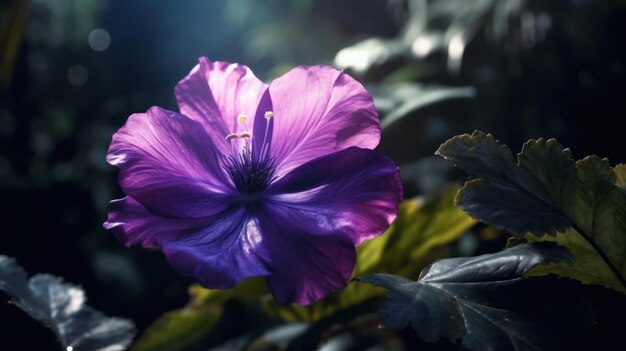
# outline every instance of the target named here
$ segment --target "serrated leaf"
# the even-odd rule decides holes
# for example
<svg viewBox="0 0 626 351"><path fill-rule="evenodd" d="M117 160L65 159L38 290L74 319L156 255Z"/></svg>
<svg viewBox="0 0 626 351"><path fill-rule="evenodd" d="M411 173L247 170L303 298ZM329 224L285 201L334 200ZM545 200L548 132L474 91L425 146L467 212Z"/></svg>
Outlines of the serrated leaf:
<svg viewBox="0 0 626 351"><path fill-rule="evenodd" d="M572 161L570 150L564 148L554 139L547 140L541 139L528 141L515 161L509 149L495 140L491 135L476 131L471 135L463 135L452 138L442 145L436 153L450 160L476 178L467 182L457 195L456 202L466 213L495 227L507 230L519 236L530 232L540 236L546 233L552 235L574 228L570 233L580 235L595 252L595 256L586 255L590 270L594 267L604 271L600 273L589 271L582 275L572 271L565 275L587 283L591 274L602 276L614 275L614 280L598 279L593 281L604 281L603 285L626 293L626 191L618 186L625 170L620 166L613 170L606 159L591 156L577 162ZM578 239L556 240L576 252L583 246Z"/></svg>
<svg viewBox="0 0 626 351"><path fill-rule="evenodd" d="M53 330L65 349L71 349L83 351L106 351L125 350L132 340L135 333L133 322L125 319L107 316L85 304L86 297L82 288L66 283L60 278L45 274L36 275L27 281L28 275L12 258L0 255L0 288L8 293L14 300L15 304L35 319L41 322Z"/></svg>
<svg viewBox="0 0 626 351"><path fill-rule="evenodd" d="M435 262L424 270L416 282L399 276L387 274L369 274L357 277L357 280L390 289L384 306L379 312L384 325L393 329L401 329L410 324L422 339L433 342L443 337L453 341L460 339L465 347L472 350L523 350L540 349L555 336L571 327L582 327L592 322L592 313L589 307L572 288L571 282L550 278L551 284L546 284L548 278L539 278L540 284L533 278L523 278L523 274L538 264L563 261L572 259L566 249L550 243L520 244L497 253L471 257L445 259ZM564 283L567 288L567 298L548 300L547 293L555 294L564 291L553 288Z"/></svg>
<svg viewBox="0 0 626 351"><path fill-rule="evenodd" d="M626 294L626 288L607 264L607 262L613 262L622 275L626 277L626 219L624 215L626 211L626 195L623 190L613 185L619 183L606 159L602 160L594 155L577 162L576 166L579 176L570 211L577 220L577 226L584 232L589 234L591 241L587 240L574 229L557 233L556 237L539 237L535 235L528 235L524 237L529 242L542 241L552 241L568 248L574 257L574 261L535 267L529 274L537 276L551 273L573 278L587 284L595 284L613 288ZM605 258L599 257L598 250L605 254Z"/></svg>
<svg viewBox="0 0 626 351"><path fill-rule="evenodd" d="M614 171L616 175L616 185L622 189L626 189L626 164L619 164L621 165L617 165L614 169Z"/></svg>
<svg viewBox="0 0 626 351"><path fill-rule="evenodd" d="M616 186L616 176L609 164L608 159L601 159L596 156L590 156L577 162L576 166L578 178L572 201L563 208L572 220L573 227L584 236L608 264L613 265L617 270L616 275L622 278L622 290L626 292L626 283L624 279L626 275L626 191Z"/></svg>
<svg viewBox="0 0 626 351"><path fill-rule="evenodd" d="M477 179L467 182L457 195L456 202L465 212L495 227L508 230L518 235L522 235L529 231L554 234L558 231L567 229L571 224L564 214L555 209L559 207L565 194L561 191L567 183L571 187L575 178L575 169L571 154L554 140L532 140L526 143L516 162L509 148L497 142L492 135L477 131L470 135L456 136L442 145L435 153L453 161L458 166ZM537 156L543 150L542 158ZM539 158L535 163L531 162Z"/></svg>
<svg viewBox="0 0 626 351"><path fill-rule="evenodd" d="M412 199L403 201L400 205L398 216L392 225L383 235L363 243L357 249L357 260L353 276L382 271L416 277L421 269L433 261L443 256L441 248L456 239L477 222L453 205L454 197L458 189L457 185L451 187L440 196L427 199ZM339 292L328 296L324 299L310 306L304 307L296 305L280 306L271 300L265 301L264 308L269 312L278 316L287 321L316 321L340 310L357 305L369 299L383 294L384 290L372 286L360 284L350 284Z"/></svg>

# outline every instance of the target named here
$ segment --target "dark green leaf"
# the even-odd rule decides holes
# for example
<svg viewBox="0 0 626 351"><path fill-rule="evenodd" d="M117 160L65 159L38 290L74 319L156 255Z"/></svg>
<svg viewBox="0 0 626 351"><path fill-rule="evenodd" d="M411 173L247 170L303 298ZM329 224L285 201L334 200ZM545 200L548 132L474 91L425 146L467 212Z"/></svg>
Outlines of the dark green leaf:
<svg viewBox="0 0 626 351"><path fill-rule="evenodd" d="M542 234L547 233L554 234L558 231L567 229L572 223L557 209L561 202L561 184L571 184L575 176L575 168L569 151L564 149L554 140L532 140L526 143L519 157L519 166L515 161L509 148L498 143L491 135L476 131L471 135L456 136L442 145L435 153L451 160L471 175L479 178L468 182L460 191L456 199L457 205L467 213L495 227L508 230L521 236L529 231ZM541 149L544 151L541 158L533 163Z"/></svg>
<svg viewBox="0 0 626 351"><path fill-rule="evenodd" d="M357 280L390 289L386 303L379 312L384 325L394 329L401 329L410 324L422 339L433 342L444 336L452 341L461 339L464 346L472 350L517 350L540 349L569 328L583 327L592 321L592 314L589 308L570 281L547 278L523 278L524 273L536 265L552 262L559 262L572 259L567 250L554 244L542 243L538 244L522 244L500 252L475 257L443 259L423 270L417 282L398 276L386 274L369 274L357 277ZM550 298L551 296L564 295L562 288L567 288L566 298Z"/></svg>
<svg viewBox="0 0 626 351"><path fill-rule="evenodd" d="M530 140L524 146L516 161L507 147L497 142L491 135L476 131L471 135L463 135L452 138L440 147L436 153L450 160L476 178L467 182L457 195L456 202L466 213L495 227L507 230L520 236L530 232L537 235L563 233L570 228L575 229L569 233L581 236L580 238L569 238L562 235L557 236L557 242L569 248L577 259L584 256L585 266L579 265L576 271L565 272L562 268L552 272L588 283L599 283L626 293L626 191L619 187L624 171L621 165L612 170L607 160L591 156L577 162L572 161L570 150L564 148L553 139ZM611 279L591 279L595 275L605 277L613 275Z"/></svg>
<svg viewBox="0 0 626 351"><path fill-rule="evenodd" d="M79 287L66 283L60 278L45 274L36 275L27 281L27 273L18 265L14 259L0 255L0 288L13 297L15 304L26 312L32 317L43 323L54 331L66 350L91 351L104 351L125 350L132 340L135 334L133 322L119 318L110 318L86 305L84 291Z"/></svg>

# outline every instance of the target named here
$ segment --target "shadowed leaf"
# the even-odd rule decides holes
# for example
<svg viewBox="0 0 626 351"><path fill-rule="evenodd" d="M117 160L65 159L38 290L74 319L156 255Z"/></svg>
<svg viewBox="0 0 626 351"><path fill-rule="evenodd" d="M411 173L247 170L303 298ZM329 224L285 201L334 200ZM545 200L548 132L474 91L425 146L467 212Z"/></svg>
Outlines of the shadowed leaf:
<svg viewBox="0 0 626 351"><path fill-rule="evenodd" d="M85 305L85 299L84 291L79 287L66 283L60 278L45 274L37 274L27 281L27 273L18 265L14 259L0 255L0 289L4 290L12 297L15 304L35 319L41 322L53 330L65 349L71 349L83 351L106 351L125 350L132 340L135 333L133 323L125 319L108 317L100 312Z"/></svg>
<svg viewBox="0 0 626 351"><path fill-rule="evenodd" d="M399 276L387 274L370 274L359 276L357 280L390 289L385 305L379 312L384 325L393 329L401 329L410 324L421 338L433 343L443 337L453 341L461 339L463 346L472 350L527 350L540 349L553 341L571 328L582 327L592 322L592 312L571 281L552 278L523 278L524 273L536 265L572 259L566 249L553 244L541 243L537 244L523 244L497 253L471 257L444 259L436 262L423 270L417 282Z"/></svg>
<svg viewBox="0 0 626 351"><path fill-rule="evenodd" d="M456 202L465 212L495 227L508 230L521 236L528 231L554 234L558 231L567 229L571 224L564 214L557 210L566 194L559 192L565 187L561 184L572 184L575 177L575 168L569 150L565 150L554 140L532 140L525 144L522 152L519 157L519 165L514 159L509 148L499 143L491 135L476 131L471 135L457 136L449 140L440 147L436 153L451 161L477 179L467 182L457 195ZM545 151L537 163L531 163L541 151Z"/></svg>

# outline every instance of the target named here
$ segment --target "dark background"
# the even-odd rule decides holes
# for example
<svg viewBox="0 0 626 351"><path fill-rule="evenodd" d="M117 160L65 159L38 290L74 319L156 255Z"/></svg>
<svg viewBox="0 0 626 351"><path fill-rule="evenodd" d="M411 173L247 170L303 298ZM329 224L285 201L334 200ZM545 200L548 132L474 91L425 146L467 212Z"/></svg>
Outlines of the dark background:
<svg viewBox="0 0 626 351"><path fill-rule="evenodd" d="M487 10L482 18L467 25L461 12L437 16L435 1L359 0L244 1L56 0L18 1L2 0L0 10L0 201L0 254L14 257L31 273L48 272L85 287L91 305L107 314L131 318L141 331L163 312L183 305L187 299L186 288L192 281L174 273L160 253L137 248L125 249L102 226L108 201L123 196L116 183L116 170L103 161L112 135L132 112L142 112L154 105L176 110L172 87L196 64L198 56L247 64L266 83L295 65L344 64L334 57L342 49L370 37L381 37L380 49L406 35L406 26L417 21L415 6L429 6L421 33L444 33L458 26L469 35L461 60L454 62L442 48L420 58L404 51L359 71L342 66L373 90L377 104L388 95L396 99L394 84L405 81L420 87L474 87L472 99L447 99L412 111L385 130L381 147L403 167L408 197L432 190L422 179L440 165L431 156L439 144L455 134L481 129L492 133L517 152L527 138L554 137L572 149L576 159L592 153L609 158L614 165L626 161L620 120L626 117L626 6L624 1L500 1L520 9L501 14L501 4ZM0 341L9 350L55 350L54 336L13 306L2 303L7 297L0 292ZM94 36L98 27L110 35L110 45ZM505 33L494 30L499 22L507 24ZM383 116L393 112L393 108L380 108Z"/></svg>

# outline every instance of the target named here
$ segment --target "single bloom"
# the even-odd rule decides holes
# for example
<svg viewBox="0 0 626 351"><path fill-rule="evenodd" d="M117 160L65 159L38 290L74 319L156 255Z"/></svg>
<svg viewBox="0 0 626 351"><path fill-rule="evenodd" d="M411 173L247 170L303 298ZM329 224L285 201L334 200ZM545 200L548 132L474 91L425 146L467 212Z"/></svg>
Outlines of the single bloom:
<svg viewBox="0 0 626 351"><path fill-rule="evenodd" d="M327 66L297 67L267 85L257 79L248 67L238 64L210 61L204 57L174 89L180 113L156 107L130 116L125 125L114 133L106 161L120 169L119 184L127 197L110 202L104 227L112 231L127 247L134 244L161 249L173 267L182 274L195 277L206 288L228 289L248 277L265 276L274 298L281 304L293 302L309 304L347 284L355 263L355 245L384 233L395 217L403 193L397 165L387 157L373 150L381 140L379 119L371 97L362 85L346 74Z"/></svg>

